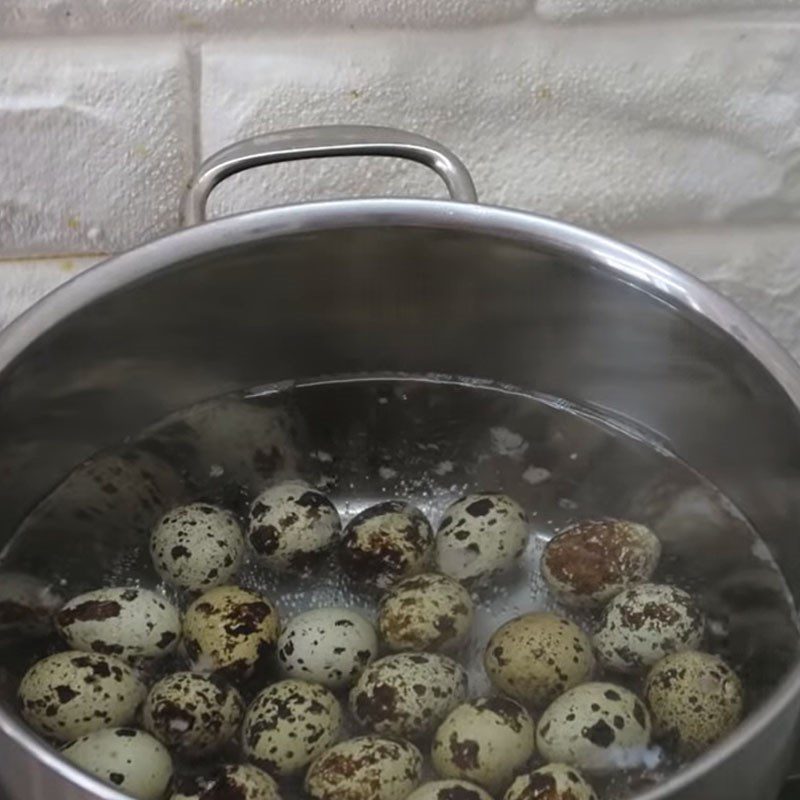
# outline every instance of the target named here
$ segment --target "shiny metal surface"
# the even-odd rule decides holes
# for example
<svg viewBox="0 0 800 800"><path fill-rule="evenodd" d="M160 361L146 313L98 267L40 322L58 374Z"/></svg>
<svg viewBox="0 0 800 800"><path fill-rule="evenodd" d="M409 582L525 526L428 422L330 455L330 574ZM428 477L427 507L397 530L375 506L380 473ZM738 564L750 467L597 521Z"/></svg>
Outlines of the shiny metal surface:
<svg viewBox="0 0 800 800"><path fill-rule="evenodd" d="M477 195L469 172L457 156L440 144L420 135L378 126L351 126L341 125L302 128L271 133L236 143L216 153L203 163L187 193L183 216L189 226L204 221L207 200L214 187L230 176L253 167L288 161L337 156L387 156L411 160L431 168L442 178L453 200L461 202L477 202Z"/></svg>
<svg viewBox="0 0 800 800"><path fill-rule="evenodd" d="M796 599L800 601L800 413L800 371L788 355L752 320L708 287L648 254L560 222L520 212L461 203L414 200L357 200L302 205L240 215L180 232L116 258L71 280L0 334L0 529L7 538L32 505L84 458L176 410L214 395L262 383L328 374L395 372L475 376L613 410L669 441L676 453L719 486L745 513L766 540ZM790 759L800 704L800 666L796 666L770 699L726 741L671 780L641 795L641 800L765 800L776 796ZM0 707L0 781L12 800L120 800L122 795L74 770L28 731L10 707ZM194 190L193 211L199 219L209 188Z"/></svg>

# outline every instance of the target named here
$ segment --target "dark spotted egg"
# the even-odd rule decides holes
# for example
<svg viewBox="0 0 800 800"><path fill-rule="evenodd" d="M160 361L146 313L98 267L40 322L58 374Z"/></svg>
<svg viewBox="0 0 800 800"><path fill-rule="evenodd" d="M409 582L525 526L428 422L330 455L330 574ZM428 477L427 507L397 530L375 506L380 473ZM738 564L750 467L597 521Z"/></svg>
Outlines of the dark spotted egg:
<svg viewBox="0 0 800 800"><path fill-rule="evenodd" d="M520 775L516 778L504 796L502 800L598 800L597 795L591 786L577 769L566 764L558 763L551 763L540 768Z"/></svg>
<svg viewBox="0 0 800 800"><path fill-rule="evenodd" d="M452 710L434 735L431 754L434 768L441 777L465 779L478 784L494 794L502 792L535 752L535 734L534 723L528 712L521 705L510 699L502 697L489 697L469 701Z"/></svg>
<svg viewBox="0 0 800 800"><path fill-rule="evenodd" d="M330 691L319 685L297 680L284 680L266 688L257 695L247 710L242 727L242 747L245 757L275 777L284 777L298 774L338 739L342 723L342 712L338 701Z"/></svg>
<svg viewBox="0 0 800 800"><path fill-rule="evenodd" d="M342 569L352 580L384 590L403 578L423 572L429 566L433 537L433 532L429 522L419 509L402 500L390 500L368 508L352 519L346 528L338 549L339 561Z"/></svg>
<svg viewBox="0 0 800 800"><path fill-rule="evenodd" d="M238 521L231 512L206 503L194 503L173 509L164 515L152 531L150 542L150 551L155 569L164 580L180 588L194 592L203 591L229 582L235 575L240 567L244 551L244 541Z"/></svg>
<svg viewBox="0 0 800 800"><path fill-rule="evenodd" d="M650 716L643 702L627 689L609 683L593 682L575 687L554 701L542 714L537 727L537 745L540 755L549 761L565 763L591 773L603 773L640 767L646 765L653 766L652 761L658 755L649 749L651 730Z"/></svg>
<svg viewBox="0 0 800 800"><path fill-rule="evenodd" d="M35 663L23 677L18 690L18 697L22 716L34 729L45 736L65 743L103 728L131 724L146 696L146 688L130 667L115 658L100 654L77 651L66 651L49 656Z"/></svg>
<svg viewBox="0 0 800 800"><path fill-rule="evenodd" d="M277 784L269 775L256 767L248 764L228 764L217 768L208 773L200 775L179 775L174 781L174 791L169 800L212 800L216 798L223 800L281 800Z"/></svg>
<svg viewBox="0 0 800 800"><path fill-rule="evenodd" d="M164 677L151 688L143 709L143 725L149 732L175 752L189 758L197 758L216 752L237 734L244 711L243 702L237 690L215 676L208 677L188 672L177 672Z"/></svg>
<svg viewBox="0 0 800 800"><path fill-rule="evenodd" d="M492 800L491 796L479 786L462 780L440 780L428 782L424 784L411 793L406 800Z"/></svg>
<svg viewBox="0 0 800 800"><path fill-rule="evenodd" d="M357 722L363 727L372 732L410 738L420 737L434 730L450 711L466 699L467 677L462 667L447 656L430 653L404 653L383 657L368 667L350 692L350 708Z"/></svg>
<svg viewBox="0 0 800 800"><path fill-rule="evenodd" d="M157 593L135 587L102 588L77 596L66 603L56 615L56 627L69 646L75 649L112 655L132 663L160 658L172 652L178 645L181 633L180 614L175 606Z"/></svg>
<svg viewBox="0 0 800 800"><path fill-rule="evenodd" d="M290 481L270 487L261 492L251 505L247 537L251 550L263 564L275 571L304 573L310 570L336 542L341 530L339 515L333 503L322 493L299 481Z"/></svg>
<svg viewBox="0 0 800 800"><path fill-rule="evenodd" d="M459 581L473 581L504 571L513 565L523 554L528 540L527 516L523 508L507 495L491 493L480 493L466 496L453 503L446 511L436 535L435 555L437 568L443 573Z"/></svg>

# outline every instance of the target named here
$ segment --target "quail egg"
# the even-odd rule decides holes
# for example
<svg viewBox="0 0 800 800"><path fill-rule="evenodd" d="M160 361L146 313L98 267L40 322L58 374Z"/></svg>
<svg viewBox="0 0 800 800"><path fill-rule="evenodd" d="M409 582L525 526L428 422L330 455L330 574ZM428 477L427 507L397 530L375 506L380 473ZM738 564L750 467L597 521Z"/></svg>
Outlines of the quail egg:
<svg viewBox="0 0 800 800"><path fill-rule="evenodd" d="M365 736L340 743L324 753L313 762L306 775L304 788L313 800L405 800L411 791L420 783L423 760L419 750L409 742L372 736Z"/></svg>
<svg viewBox="0 0 800 800"><path fill-rule="evenodd" d="M575 623L552 613L532 612L513 619L501 626L490 638L484 654L484 665L490 681L498 690L523 703L536 707L543 707L568 689L588 679L595 667L590 640Z"/></svg>
<svg viewBox="0 0 800 800"><path fill-rule="evenodd" d="M161 800L172 777L172 761L166 748L152 736L140 730L116 727L97 731L80 738L65 747L62 751L63 756L77 766L92 774L99 779L138 800Z"/></svg>
<svg viewBox="0 0 800 800"><path fill-rule="evenodd" d="M503 800L598 800L597 795L587 781L575 768L565 764L551 763L533 771L519 776L513 782L504 796Z"/></svg>
<svg viewBox="0 0 800 800"><path fill-rule="evenodd" d="M35 663L23 677L17 692L23 717L37 732L63 743L104 728L132 723L146 695L146 689L130 667L113 657L76 651L66 651L49 656Z"/></svg>
<svg viewBox="0 0 800 800"><path fill-rule="evenodd" d="M226 583L234 577L240 567L244 551L244 541L238 521L232 513L206 503L193 503L172 510L162 517L151 534L150 549L154 567L162 579L182 589L195 592L207 590Z"/></svg>
<svg viewBox="0 0 800 800"><path fill-rule="evenodd" d="M492 493L470 494L458 500L447 509L436 534L435 551L436 565L441 572L459 581L471 581L504 571L517 561L524 552L528 540L527 517L523 508L507 495Z"/></svg>
<svg viewBox="0 0 800 800"><path fill-rule="evenodd" d="M390 500L368 508L353 518L347 526L339 546L339 561L344 572L354 580L385 589L402 578L423 572L429 563L433 537L432 529L427 519L417 508L401 500Z"/></svg>
<svg viewBox="0 0 800 800"><path fill-rule="evenodd" d="M460 583L447 576L429 573L406 578L390 588L380 601L378 617L378 626L382 640L394 651L413 650L451 651L458 648L468 637L474 614L473 604L469 594Z"/></svg>
<svg viewBox="0 0 800 800"><path fill-rule="evenodd" d="M224 586L212 589L194 600L185 613L183 625L183 646L191 664L192 671L203 673L220 672L231 678L245 678L251 675L261 660L272 651L277 641L280 628L278 611L267 598L235 586Z"/></svg>
<svg viewBox="0 0 800 800"><path fill-rule="evenodd" d="M14 572L0 573L0 642L13 640L19 637L34 637L48 634L52 629L53 615L64 601L48 583L27 574Z"/></svg>
<svg viewBox="0 0 800 800"><path fill-rule="evenodd" d="M214 770L209 774L201 776L182 775L174 781L175 791L169 800L281 800L277 784L268 774L254 766L246 764L239 765L225 765Z"/></svg>
<svg viewBox="0 0 800 800"><path fill-rule="evenodd" d="M535 729L533 721L527 711L515 701L502 697L490 697L470 701L455 708L438 728L434 736L431 753L434 768L442 777L467 779L480 785L494 794L504 790L516 774L535 753Z"/></svg>
<svg viewBox="0 0 800 800"><path fill-rule="evenodd" d="M439 780L423 784L409 795L405 800L492 800L491 796L479 786L460 780Z"/></svg>
<svg viewBox="0 0 800 800"><path fill-rule="evenodd" d="M648 749L651 731L650 715L642 702L630 691L614 684L595 682L580 685L563 694L546 709L539 721L537 731L537 744L540 754L549 761L565 763L591 773L602 773L639 767L647 764L653 755Z"/></svg>
<svg viewBox="0 0 800 800"><path fill-rule="evenodd" d="M668 654L696 648L702 640L704 628L703 616L688 593L673 586L656 584L641 584L623 591L606 606L600 628L594 635L593 642L599 660L607 668L621 672L634 672L652 665Z"/></svg>
<svg viewBox="0 0 800 800"><path fill-rule="evenodd" d="M151 688L143 709L143 725L149 732L175 752L190 758L197 758L217 751L236 734L244 712L243 702L238 692L215 676L207 677L188 672L177 672L163 678Z"/></svg>
<svg viewBox="0 0 800 800"><path fill-rule="evenodd" d="M420 737L432 731L448 713L465 699L467 690L467 676L460 665L445 656L428 653L404 653L385 657L371 664L364 672L350 692L350 708L357 722L372 732L411 738Z"/></svg>
<svg viewBox="0 0 800 800"><path fill-rule="evenodd" d="M275 571L304 573L311 569L333 545L338 538L342 527L334 504L322 493L299 481L290 481L273 486L261 492L251 506L247 537L250 547L260 561Z"/></svg>
<svg viewBox="0 0 800 800"><path fill-rule="evenodd" d="M321 608L302 613L292 618L287 624L278 641L278 658L282 672L288 677L302 678L335 690L351 686L377 654L378 650L377 636L371 623L359 614L348 609L336 608Z"/></svg>
<svg viewBox="0 0 800 800"><path fill-rule="evenodd" d="M65 604L56 616L57 630L72 649L111 655L131 663L159 658L172 652L178 646L181 630L180 613L170 602L152 591L133 587L99 589L77 596Z"/></svg>
<svg viewBox="0 0 800 800"><path fill-rule="evenodd" d="M656 737L684 757L697 756L727 734L740 722L743 711L743 687L737 675L722 659L714 655L695 651L686 651L668 656L654 666L647 677L644 694L652 715Z"/></svg>
<svg viewBox="0 0 800 800"><path fill-rule="evenodd" d="M297 680L284 680L266 688L257 695L247 710L242 727L242 746L245 756L272 775L282 777L297 774L338 739L342 722L342 712L338 701L329 690L319 685Z"/></svg>
<svg viewBox="0 0 800 800"><path fill-rule="evenodd" d="M649 580L657 565L661 552L660 540L646 526L626 521L607 519L603 520L585 520L568 527L549 541L544 550L541 561L541 572L550 588L562 603L574 607L590 607L604 604L628 586Z"/></svg>

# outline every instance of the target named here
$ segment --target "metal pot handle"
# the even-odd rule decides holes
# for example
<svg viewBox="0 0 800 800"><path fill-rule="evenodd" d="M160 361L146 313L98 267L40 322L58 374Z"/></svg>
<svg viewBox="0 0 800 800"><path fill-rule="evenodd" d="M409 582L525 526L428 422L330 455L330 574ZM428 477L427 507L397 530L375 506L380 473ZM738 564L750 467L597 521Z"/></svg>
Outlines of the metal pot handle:
<svg viewBox="0 0 800 800"><path fill-rule="evenodd" d="M253 167L282 162L322 157L376 155L403 158L423 164L436 172L446 185L452 200L474 204L478 200L471 176L462 161L447 148L423 136L386 127L341 125L299 128L272 133L237 142L215 153L203 163L191 183L184 203L184 217L187 225L194 225L205 221L208 197L215 186L230 176Z"/></svg>

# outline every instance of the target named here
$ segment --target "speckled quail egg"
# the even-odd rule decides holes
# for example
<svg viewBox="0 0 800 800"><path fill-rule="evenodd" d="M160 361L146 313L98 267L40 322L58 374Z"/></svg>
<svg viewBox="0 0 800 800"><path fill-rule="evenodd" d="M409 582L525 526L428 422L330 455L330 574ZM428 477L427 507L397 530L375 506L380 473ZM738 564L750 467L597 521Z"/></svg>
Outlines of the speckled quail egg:
<svg viewBox="0 0 800 800"><path fill-rule="evenodd" d="M244 541L238 521L232 513L207 503L193 503L172 510L162 517L151 533L150 550L155 569L164 580L182 589L193 591L204 591L229 582L235 575L240 567L244 551Z"/></svg>
<svg viewBox="0 0 800 800"><path fill-rule="evenodd" d="M48 634L52 630L54 613L63 604L63 598L46 582L27 574L15 572L2 572L0 576L0 642L13 640L19 637L34 637Z"/></svg>
<svg viewBox="0 0 800 800"><path fill-rule="evenodd" d="M251 549L262 563L275 571L304 573L310 570L335 543L341 531L341 523L335 506L324 494L300 481L290 481L270 487L260 493L251 506L247 538Z"/></svg>
<svg viewBox="0 0 800 800"><path fill-rule="evenodd" d="M683 756L689 757L698 755L732 730L740 722L743 711L743 687L737 675L722 659L714 655L695 651L686 651L668 656L654 666L647 677L644 696L651 710L656 737Z"/></svg>
<svg viewBox="0 0 800 800"><path fill-rule="evenodd" d="M77 766L92 774L102 781L139 800L161 800L172 777L172 761L166 748L152 736L140 730L116 727L97 731L80 738L65 747L62 751L63 756Z"/></svg>
<svg viewBox="0 0 800 800"><path fill-rule="evenodd" d="M419 750L412 744L401 740L387 739L374 736L364 736L337 744L314 761L308 771L304 783L305 790L313 800L405 800L411 791L420 783L423 760Z"/></svg>
<svg viewBox="0 0 800 800"><path fill-rule="evenodd" d="M347 526L340 542L338 553L340 565L345 573L354 580L384 589L401 579L424 571L429 563L433 540L433 531L426 517L415 507L402 500L390 500L368 508L353 518Z"/></svg>
<svg viewBox="0 0 800 800"><path fill-rule="evenodd" d="M169 800L281 800L277 784L269 775L256 767L248 764L222 766L205 775L199 776L182 775L174 780L175 791Z"/></svg>
<svg viewBox="0 0 800 800"><path fill-rule="evenodd" d="M378 651L377 635L371 623L355 611L339 608L320 608L301 613L288 622L278 641L278 658L282 672L285 676L309 680L332 689L339 689L351 686L376 656Z"/></svg>
<svg viewBox="0 0 800 800"><path fill-rule="evenodd" d="M601 773L640 767L648 763L653 754L648 749L650 741L651 725L650 716L644 704L630 690L608 683L595 682L580 685L563 694L546 709L539 721L537 729L537 744L540 754L549 761L565 763L588 772Z"/></svg>
<svg viewBox="0 0 800 800"><path fill-rule="evenodd" d="M565 529L547 543L541 559L541 572L550 588L562 603L574 607L589 607L602 605L629 586L649 580L657 565L661 552L660 540L646 526L626 521L607 519L581 521Z"/></svg>
<svg viewBox="0 0 800 800"><path fill-rule="evenodd" d="M465 699L468 686L466 673L461 666L446 656L429 653L404 653L383 657L369 666L352 689L350 695L350 708L357 722L372 732L412 738L420 737L434 730L450 711Z"/></svg>
<svg viewBox="0 0 800 800"><path fill-rule="evenodd" d="M704 619L689 593L672 586L657 584L641 584L625 590L614 598L604 610L601 624L593 639L596 655L605 667L622 672L634 672L652 665L670 653L697 648L703 638Z"/></svg>
<svg viewBox="0 0 800 800"><path fill-rule="evenodd" d="M444 575L429 573L407 578L392 586L380 600L378 619L378 627L382 639L390 649L397 651L418 650L451 651L458 648L468 637L474 614L473 604L469 594L460 583Z"/></svg>
<svg viewBox="0 0 800 800"><path fill-rule="evenodd" d="M436 565L441 572L459 581L473 581L506 570L523 555L528 539L527 517L523 508L507 495L492 493L470 494L458 500L447 509L436 534L435 553Z"/></svg>
<svg viewBox="0 0 800 800"><path fill-rule="evenodd" d="M129 666L112 657L78 651L66 651L49 656L35 663L23 677L19 685L18 694L22 716L39 733L63 743L103 728L132 723L146 695L146 688Z"/></svg>
<svg viewBox="0 0 800 800"><path fill-rule="evenodd" d="M102 588L77 596L65 604L56 616L57 630L72 649L111 655L132 663L159 658L172 652L178 645L181 632L180 613L170 602L154 592L134 587Z"/></svg>
<svg viewBox="0 0 800 800"><path fill-rule="evenodd" d="M575 768L566 764L551 763L516 778L504 796L503 800L598 800L597 795L591 786Z"/></svg>
<svg viewBox="0 0 800 800"><path fill-rule="evenodd" d="M183 622L183 647L191 663L192 671L203 673L220 672L233 679L250 676L259 662L274 649L280 630L278 610L267 598L235 586L224 586L212 589L194 600L187 609Z"/></svg>
<svg viewBox="0 0 800 800"><path fill-rule="evenodd" d="M275 776L295 775L335 742L339 736L342 722L342 711L338 701L328 689L308 682L290 679L273 684L259 693L247 710L242 727L242 747L246 758Z"/></svg>
<svg viewBox="0 0 800 800"><path fill-rule="evenodd" d="M439 780L425 783L410 794L405 800L492 800L491 796L482 788L466 781L458 780Z"/></svg>
<svg viewBox="0 0 800 800"><path fill-rule="evenodd" d="M208 677L188 672L177 672L163 678L152 687L145 702L142 715L144 727L173 751L189 758L197 758L217 751L236 734L244 712L243 702L238 692L217 676Z"/></svg>
<svg viewBox="0 0 800 800"><path fill-rule="evenodd" d="M502 692L523 703L536 707L543 707L568 689L588 679L594 669L594 658L589 637L574 623L553 613L532 612L510 620L498 629L489 640L484 655L484 666L493 685Z"/></svg>
<svg viewBox="0 0 800 800"><path fill-rule="evenodd" d="M535 728L532 718L520 704L505 697L491 697L473 700L456 707L438 728L434 736L431 753L434 769L443 777L468 779L495 793L500 792L507 787L515 775L533 755L535 750Z"/></svg>

